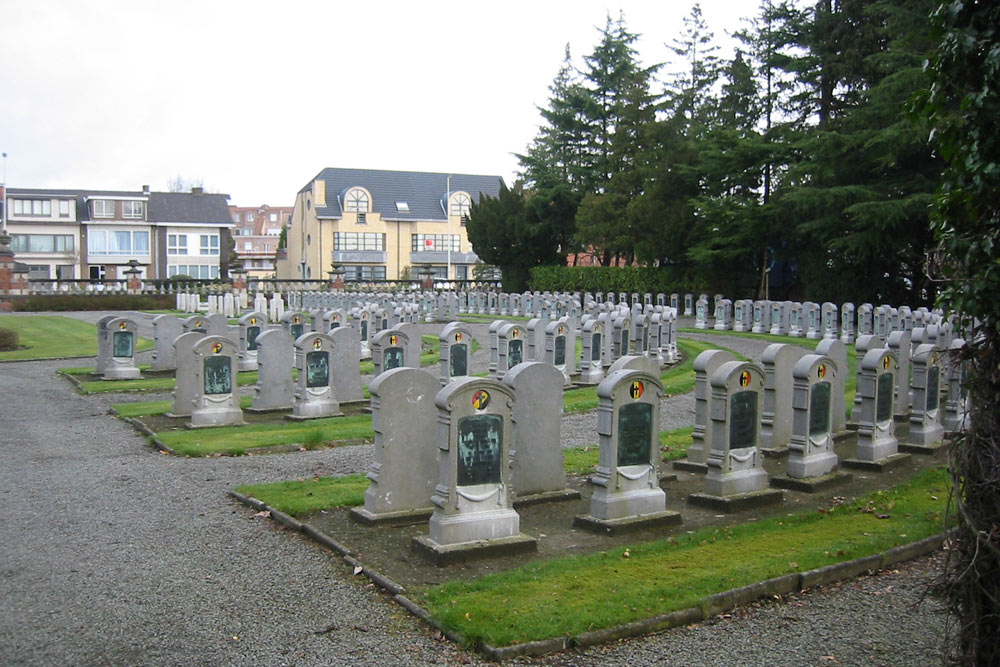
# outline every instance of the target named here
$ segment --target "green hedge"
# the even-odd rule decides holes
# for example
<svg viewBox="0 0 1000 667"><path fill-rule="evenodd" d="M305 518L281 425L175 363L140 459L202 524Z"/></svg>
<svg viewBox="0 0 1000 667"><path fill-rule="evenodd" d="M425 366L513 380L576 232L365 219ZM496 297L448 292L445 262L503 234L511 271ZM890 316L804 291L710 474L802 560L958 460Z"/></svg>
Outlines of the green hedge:
<svg viewBox="0 0 1000 667"><path fill-rule="evenodd" d="M12 310L23 312L41 312L52 311L57 312L107 310L111 311L132 310L168 310L174 308L176 301L173 295L140 295L120 294L102 295L86 294L58 294L54 295L36 295L11 298Z"/></svg>
<svg viewBox="0 0 1000 667"><path fill-rule="evenodd" d="M685 279L683 269L672 267L582 267L560 266L540 266L532 269L530 284L531 290L601 292L678 293L707 291L704 286L691 284Z"/></svg>

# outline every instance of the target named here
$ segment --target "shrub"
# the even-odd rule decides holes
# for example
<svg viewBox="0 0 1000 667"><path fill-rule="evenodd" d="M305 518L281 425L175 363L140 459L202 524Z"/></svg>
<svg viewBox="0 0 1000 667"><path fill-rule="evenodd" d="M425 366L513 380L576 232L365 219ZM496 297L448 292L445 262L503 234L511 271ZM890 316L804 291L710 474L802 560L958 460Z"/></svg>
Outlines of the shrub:
<svg viewBox="0 0 1000 667"><path fill-rule="evenodd" d="M4 351L11 350L19 349L19 337L17 332L13 330L4 328L0 328L0 350Z"/></svg>
<svg viewBox="0 0 1000 667"><path fill-rule="evenodd" d="M678 293L707 291L704 285L693 284L685 276L682 269L678 267L581 267L559 266L538 266L531 271L530 289L542 291L566 291L647 293Z"/></svg>
<svg viewBox="0 0 1000 667"><path fill-rule="evenodd" d="M33 295L25 297L15 297L11 299L13 310L23 312L41 312L52 311L56 312L106 310L112 311L133 310L159 310L172 309L175 304L175 297L171 295L89 294L54 294L52 295Z"/></svg>

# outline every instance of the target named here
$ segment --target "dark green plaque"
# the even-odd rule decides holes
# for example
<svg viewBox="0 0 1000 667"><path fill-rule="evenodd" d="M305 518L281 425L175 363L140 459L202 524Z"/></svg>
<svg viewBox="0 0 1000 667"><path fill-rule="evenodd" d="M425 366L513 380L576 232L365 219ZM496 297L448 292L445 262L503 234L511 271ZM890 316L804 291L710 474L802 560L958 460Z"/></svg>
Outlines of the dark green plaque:
<svg viewBox="0 0 1000 667"><path fill-rule="evenodd" d="M490 483L499 483L501 479L501 447L503 431L503 418L499 415L486 414L463 417L458 421L458 450L457 485L462 486Z"/></svg>
<svg viewBox="0 0 1000 667"><path fill-rule="evenodd" d="M306 357L306 386L310 388L325 387L329 386L330 371L329 358L329 352L321 350L307 352Z"/></svg>
<svg viewBox="0 0 1000 667"><path fill-rule="evenodd" d="M592 333L592 344L591 361L597 362L601 360L601 332Z"/></svg>
<svg viewBox="0 0 1000 667"><path fill-rule="evenodd" d="M757 413L758 393L753 391L741 391L733 394L730 401L730 432L729 445L730 449L753 447L757 444L757 431L758 417Z"/></svg>
<svg viewBox="0 0 1000 667"><path fill-rule="evenodd" d="M258 349L257 338L260 333L261 328L258 326L251 326L246 328L246 346L248 351L253 351Z"/></svg>
<svg viewBox="0 0 1000 667"><path fill-rule="evenodd" d="M555 336L554 341L554 365L558 366L566 364L566 336Z"/></svg>
<svg viewBox="0 0 1000 667"><path fill-rule="evenodd" d="M883 373L878 376L877 382L876 399L876 422L884 422L892 419L893 413L893 403L894 381L893 373Z"/></svg>
<svg viewBox="0 0 1000 667"><path fill-rule="evenodd" d="M810 397L809 436L820 436L828 433L830 429L831 398L831 384L827 382L819 382L812 386Z"/></svg>
<svg viewBox="0 0 1000 667"><path fill-rule="evenodd" d="M629 335L627 328L622 330L621 335L621 349L620 356L624 356L628 355L629 351Z"/></svg>
<svg viewBox="0 0 1000 667"><path fill-rule="evenodd" d="M204 359L203 370L204 368L204 394L209 395L232 394L232 365L230 356L209 356Z"/></svg>
<svg viewBox="0 0 1000 667"><path fill-rule="evenodd" d="M940 375L938 366L931 365L927 370L926 409L928 411L937 410L939 403L939 391Z"/></svg>
<svg viewBox="0 0 1000 667"><path fill-rule="evenodd" d="M293 340L297 340L304 332L304 324L292 324L290 327L290 332Z"/></svg>
<svg viewBox="0 0 1000 667"><path fill-rule="evenodd" d="M510 340L508 344L508 369L512 368L521 362L523 358L523 340Z"/></svg>
<svg viewBox="0 0 1000 667"><path fill-rule="evenodd" d="M129 331L117 331L113 333L113 347L112 356L116 358L132 358L134 353L133 346L133 333Z"/></svg>
<svg viewBox="0 0 1000 667"><path fill-rule="evenodd" d="M630 403L620 407L618 415L618 449L617 466L650 464L650 453L652 433L652 405L647 403Z"/></svg>
<svg viewBox="0 0 1000 667"><path fill-rule="evenodd" d="M360 326L360 336L362 341L368 341L368 324L367 320L362 320Z"/></svg>
<svg viewBox="0 0 1000 667"><path fill-rule="evenodd" d="M450 377L464 376L468 374L468 346L464 344L452 344L449 349L450 357Z"/></svg>
<svg viewBox="0 0 1000 667"><path fill-rule="evenodd" d="M340 322L338 321L333 321L331 322L330 323L330 331L334 330L340 326Z"/></svg>
<svg viewBox="0 0 1000 667"><path fill-rule="evenodd" d="M648 333L646 327L641 327L638 332L639 337L640 351L644 353L648 351Z"/></svg>
<svg viewBox="0 0 1000 667"><path fill-rule="evenodd" d="M403 366L404 352L402 347L389 347L384 351L383 360L383 371L386 371Z"/></svg>

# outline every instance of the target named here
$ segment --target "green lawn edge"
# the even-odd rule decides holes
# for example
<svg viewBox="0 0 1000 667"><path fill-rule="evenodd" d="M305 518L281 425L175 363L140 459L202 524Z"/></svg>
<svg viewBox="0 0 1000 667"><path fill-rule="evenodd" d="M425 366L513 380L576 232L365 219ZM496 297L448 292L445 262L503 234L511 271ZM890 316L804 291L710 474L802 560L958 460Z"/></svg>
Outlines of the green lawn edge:
<svg viewBox="0 0 1000 667"><path fill-rule="evenodd" d="M20 349L0 351L0 361L22 361L87 357L97 356L97 329L95 324L60 315L0 315L0 328L15 330L18 334ZM140 337L136 343L136 352L152 349L153 341Z"/></svg>
<svg viewBox="0 0 1000 667"><path fill-rule="evenodd" d="M801 572L875 554L942 532L949 482L943 467L925 471L899 486L844 505L730 526L705 528L694 533L591 554L530 563L510 571L488 575L469 581L452 581L436 586L412 589L409 593L443 629L464 637L471 645L487 644L499 647L613 627L699 605L707 596L787 574Z"/></svg>

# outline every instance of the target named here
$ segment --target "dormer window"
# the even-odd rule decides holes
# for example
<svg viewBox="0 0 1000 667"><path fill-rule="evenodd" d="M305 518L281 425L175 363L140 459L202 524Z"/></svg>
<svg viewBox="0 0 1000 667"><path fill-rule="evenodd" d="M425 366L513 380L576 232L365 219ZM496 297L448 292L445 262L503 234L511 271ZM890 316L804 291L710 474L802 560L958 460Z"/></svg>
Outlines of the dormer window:
<svg viewBox="0 0 1000 667"><path fill-rule="evenodd" d="M472 201L470 196L464 192L456 192L451 195L450 202L450 209L449 216L459 216L462 225L466 224L471 206Z"/></svg>
<svg viewBox="0 0 1000 667"><path fill-rule="evenodd" d="M366 213L369 211L370 201L368 193L364 190L360 188L354 188L349 190L345 198L346 212L352 212L357 214L357 224L366 224Z"/></svg>
<svg viewBox="0 0 1000 667"><path fill-rule="evenodd" d="M115 214L115 202L112 200L102 200L98 199L93 201L93 214L95 218L113 218Z"/></svg>
<svg viewBox="0 0 1000 667"><path fill-rule="evenodd" d="M143 219L143 202L137 201L124 201L122 205L123 207L123 218L128 219Z"/></svg>
<svg viewBox="0 0 1000 667"><path fill-rule="evenodd" d="M398 212L409 212L410 210L408 202L402 201L396 201L396 207Z"/></svg>

